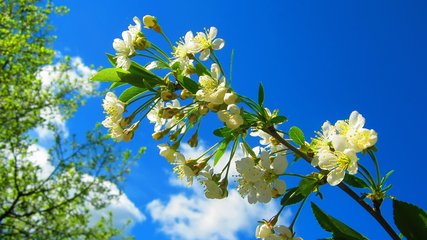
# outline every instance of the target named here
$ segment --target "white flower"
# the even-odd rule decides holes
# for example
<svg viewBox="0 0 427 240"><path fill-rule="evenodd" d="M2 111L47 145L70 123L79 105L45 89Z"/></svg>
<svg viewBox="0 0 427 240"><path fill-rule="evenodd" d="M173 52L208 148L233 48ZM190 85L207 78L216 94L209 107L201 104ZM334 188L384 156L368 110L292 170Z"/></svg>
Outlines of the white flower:
<svg viewBox="0 0 427 240"><path fill-rule="evenodd" d="M117 66L118 68L122 68L127 71L130 67L131 63L130 57L131 57L135 54L135 50L133 45L133 41L131 33L128 31L126 31L122 32L122 39L116 38L113 42L113 48L114 48L116 52Z"/></svg>
<svg viewBox="0 0 427 240"><path fill-rule="evenodd" d="M148 114L147 113L147 118L150 122L155 124L154 131L156 132L160 131L161 128L165 122L165 119L161 118L161 111L163 110L164 106L164 105L163 101L159 100L152 108Z"/></svg>
<svg viewBox="0 0 427 240"><path fill-rule="evenodd" d="M281 152L285 150L286 148L285 146L281 144L273 137L267 133L261 130L251 129L251 131L250 135L256 137L260 137L260 144L265 146L266 148L270 149L271 152ZM283 133L279 132L277 133L282 137L283 137Z"/></svg>
<svg viewBox="0 0 427 240"><path fill-rule="evenodd" d="M263 223L262 225L258 225L256 231L256 238L260 238L263 240L302 240L302 238L294 238L292 233L290 229L282 225L278 225L273 228L267 223Z"/></svg>
<svg viewBox="0 0 427 240"><path fill-rule="evenodd" d="M196 97L199 101L203 101L214 104L218 105L224 103L224 97L228 90L225 86L225 78L221 77L219 65L215 63L211 65L211 76L205 75L200 76L199 81L201 89L196 92Z"/></svg>
<svg viewBox="0 0 427 240"><path fill-rule="evenodd" d="M318 164L321 169L330 171L328 174L327 179L328 183L333 186L337 185L343 180L345 175L345 171L348 171L349 174L353 175L357 173L358 167L357 163L358 159L354 150L350 149L346 149L343 151L338 150L334 152L328 151L322 151L317 153L319 162Z"/></svg>
<svg viewBox="0 0 427 240"><path fill-rule="evenodd" d="M158 147L160 151L160 155L164 157L171 163L175 160L175 156L174 154L176 153L176 149L173 149L170 145L166 144L159 144Z"/></svg>
<svg viewBox="0 0 427 240"><path fill-rule="evenodd" d="M122 118L122 115L125 109L125 103L119 100L116 95L112 92L108 92L105 97L102 105L104 109L104 112L111 116L113 120L118 120Z"/></svg>
<svg viewBox="0 0 427 240"><path fill-rule="evenodd" d="M218 111L217 116L218 114L219 119L225 123L227 127L231 129L235 129L241 126L244 122L244 121L241 115L240 114L240 110L237 105L233 104L229 104L231 105L228 105L227 110L224 110Z"/></svg>
<svg viewBox="0 0 427 240"><path fill-rule="evenodd" d="M193 178L195 175L193 171L187 164L187 162L183 154L179 153L180 152L175 152L174 155L175 161L172 163L175 165L174 170L178 175L179 178L182 179L186 179L187 183L187 186L191 186L193 182Z"/></svg>
<svg viewBox="0 0 427 240"><path fill-rule="evenodd" d="M188 56L189 54L193 54L197 52L196 47L193 40L194 38L194 36L192 32L190 31L188 31L183 38L181 38L177 45L174 49L173 56L176 58L188 61Z"/></svg>
<svg viewBox="0 0 427 240"><path fill-rule="evenodd" d="M340 134L346 136L351 146L356 152L360 152L374 145L377 141L377 134L374 130L370 130L365 128L363 128L365 123L365 118L361 114L356 111L353 111L350 116L348 121L344 121L340 120L335 125L339 133Z"/></svg>
<svg viewBox="0 0 427 240"><path fill-rule="evenodd" d="M136 40L135 39L138 35L138 34L142 33L141 28L142 30L141 26L141 22L139 18L135 16L133 19L133 20L135 23L135 25L129 25L128 29L130 34L131 34L132 38L132 40Z"/></svg>
<svg viewBox="0 0 427 240"><path fill-rule="evenodd" d="M219 50L223 48L224 46L224 40L220 38L215 39L216 36L218 31L215 27L211 27L210 29L206 31L206 33L202 32L198 32L195 38L194 39L195 44L197 47L198 51L202 51L199 58L203 61L207 60L209 58L211 51L211 49L215 50Z"/></svg>
<svg viewBox="0 0 427 240"><path fill-rule="evenodd" d="M236 181L239 183L238 190L242 197L248 196L248 202L251 203L261 202L266 203L278 194L284 194L286 190L286 183L278 179L279 175L283 173L287 165L287 161L284 155L278 155L275 157L271 157L269 153L263 148L256 147L253 150L258 159L254 159L245 152L244 151L245 157L236 161L236 169L240 176Z"/></svg>
<svg viewBox="0 0 427 240"><path fill-rule="evenodd" d="M274 234L272 228L267 223L263 223L263 224L257 226L255 236L257 238L261 238L263 239L269 236Z"/></svg>
<svg viewBox="0 0 427 240"><path fill-rule="evenodd" d="M108 92L105 97L102 105L106 114L108 114L106 118L102 123L104 127L108 128L111 138L116 141L120 141L123 140L124 134L124 130L121 125L122 117L123 113L125 110L125 103L119 100L116 95L112 92Z"/></svg>
<svg viewBox="0 0 427 240"><path fill-rule="evenodd" d="M111 138L115 141L118 142L123 140L124 134L124 130L121 126L120 123L121 119L115 119L111 116L107 116L107 117L102 123L103 126L109 129L109 133Z"/></svg>
<svg viewBox="0 0 427 240"><path fill-rule="evenodd" d="M235 104L237 102L238 96L235 92L229 92L231 93L226 93L224 97L224 103L228 104L226 105Z"/></svg>
<svg viewBox="0 0 427 240"><path fill-rule="evenodd" d="M208 164L203 171L202 169L202 171L198 174L204 178L200 178L200 182L204 185L205 185L205 196L210 199L221 199L225 197L224 193L220 186L218 182L213 179L213 174L214 176L213 170Z"/></svg>

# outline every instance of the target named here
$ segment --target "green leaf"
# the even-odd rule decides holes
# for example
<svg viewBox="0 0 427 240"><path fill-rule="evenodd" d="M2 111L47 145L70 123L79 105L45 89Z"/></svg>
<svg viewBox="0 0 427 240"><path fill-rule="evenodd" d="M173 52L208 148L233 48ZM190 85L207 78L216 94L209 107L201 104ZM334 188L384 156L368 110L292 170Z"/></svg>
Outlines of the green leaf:
<svg viewBox="0 0 427 240"><path fill-rule="evenodd" d="M115 56L110 54L106 54L109 61L112 65L114 68L116 65L116 60Z"/></svg>
<svg viewBox="0 0 427 240"><path fill-rule="evenodd" d="M289 133L290 138L296 143L300 145L305 145L305 139L304 134L298 127L294 126L290 128Z"/></svg>
<svg viewBox="0 0 427 240"><path fill-rule="evenodd" d="M284 116L277 116L273 118L273 120L272 118L270 122L273 124L277 124L287 121L287 118Z"/></svg>
<svg viewBox="0 0 427 240"><path fill-rule="evenodd" d="M119 96L119 100L126 103L130 102L131 100L147 91L147 89L145 88L141 88L133 86L130 87L123 91L121 95Z"/></svg>
<svg viewBox="0 0 427 240"><path fill-rule="evenodd" d="M253 158L256 158L257 157L254 151L253 150L246 141L246 140L242 138L242 142L245 149Z"/></svg>
<svg viewBox="0 0 427 240"><path fill-rule="evenodd" d="M198 84L190 78L189 78L185 76L178 76L177 80L182 86L183 87L191 92L191 93L196 94L199 88Z"/></svg>
<svg viewBox="0 0 427 240"><path fill-rule="evenodd" d="M423 239L427 239L427 213L420 208L414 205L401 201L393 199L393 209L394 221L396 225L403 235L409 240L415 239L419 240Z"/></svg>
<svg viewBox="0 0 427 240"><path fill-rule="evenodd" d="M287 206L295 204L303 200L304 198L304 196L298 191L298 187L296 187L288 189L286 193L281 200L281 205L283 206Z"/></svg>
<svg viewBox="0 0 427 240"><path fill-rule="evenodd" d="M119 68L106 68L96 73L91 79L91 80L96 81L116 82L117 82L121 81L119 74L126 74L131 75L130 72L124 70Z"/></svg>
<svg viewBox="0 0 427 240"><path fill-rule="evenodd" d="M93 76L91 80L98 81L117 82L121 82L128 83L135 86L140 87L144 87L143 81L143 77L140 75L129 72L119 68L109 68L99 71L98 73Z"/></svg>
<svg viewBox="0 0 427 240"><path fill-rule="evenodd" d="M383 185L385 182L394 171L395 170L392 170L390 171L383 177L381 181L381 185Z"/></svg>
<svg viewBox="0 0 427 240"><path fill-rule="evenodd" d="M310 193L314 191L318 184L318 180L316 178L312 177L306 177L301 180L298 187L301 194L305 197L307 197Z"/></svg>
<svg viewBox="0 0 427 240"><path fill-rule="evenodd" d="M123 85L127 83L125 82L114 82L110 85L109 90L111 90L115 88Z"/></svg>
<svg viewBox="0 0 427 240"><path fill-rule="evenodd" d="M369 187L364 180L354 175L346 174L344 178L344 182L350 185L351 186L358 188L369 188Z"/></svg>
<svg viewBox="0 0 427 240"><path fill-rule="evenodd" d="M164 83L163 82L162 78L156 75L139 64L133 61L132 60L129 70L125 72L127 72L132 73L130 74L140 77L138 78L143 78L145 80L153 87L158 84ZM113 55L107 54L109 61L114 65L112 66L116 66L116 59ZM125 81L126 82L132 84L132 85L142 87L141 85L140 85L142 81L143 80L139 79L138 80L137 82L133 82ZM121 68L118 68L116 69L120 69ZM126 71L122 69L121 70Z"/></svg>
<svg viewBox="0 0 427 240"><path fill-rule="evenodd" d="M258 93L258 104L261 106L263 106L264 102L264 91L262 83L260 83Z"/></svg>
<svg viewBox="0 0 427 240"><path fill-rule="evenodd" d="M323 229L327 231L332 233L335 239L358 240L363 240L367 239L367 238L353 229L348 226L337 219L327 214L320 209L317 205L312 202L311 201L311 206L314 214L318 222Z"/></svg>
<svg viewBox="0 0 427 240"><path fill-rule="evenodd" d="M206 75L211 76L211 75L210 71L206 68L206 66L198 62L197 61L195 68L196 74L199 76Z"/></svg>
<svg viewBox="0 0 427 240"><path fill-rule="evenodd" d="M230 142L232 138L227 138L223 140L217 150L214 157L214 166L216 165L225 152L227 148L227 147Z"/></svg>
<svg viewBox="0 0 427 240"><path fill-rule="evenodd" d="M219 128L213 131L214 135L222 138L228 138L232 136L232 132L231 129L230 129L226 127L221 127L223 128Z"/></svg>

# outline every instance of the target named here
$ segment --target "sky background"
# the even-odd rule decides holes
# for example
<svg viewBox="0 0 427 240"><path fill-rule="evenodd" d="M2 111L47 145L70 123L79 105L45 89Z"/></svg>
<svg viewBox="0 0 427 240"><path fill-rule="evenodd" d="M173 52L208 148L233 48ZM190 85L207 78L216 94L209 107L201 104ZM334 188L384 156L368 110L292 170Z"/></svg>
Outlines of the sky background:
<svg viewBox="0 0 427 240"><path fill-rule="evenodd" d="M426 110L427 50L427 1L221 1L122 1L55 1L70 7L70 14L52 17L52 23L55 27L54 34L58 36L53 48L63 54L81 58L86 65L110 67L104 53L115 53L111 43L132 23L133 16L155 15L166 33L175 42L189 30L196 32L215 25L219 31L218 37L225 39L225 47L218 54L223 65L229 66L231 50L235 51L233 67L233 90L255 99L259 82L263 83L266 94L265 105L272 109L278 109L290 120L280 128L286 130L295 125L303 129L306 135L312 137L326 119L332 122L347 118L353 110L359 111L367 120L366 127L378 131L378 156L382 173L395 169L390 181L393 187L388 194L427 209L427 192L424 184L427 165L424 154L427 116ZM138 130L134 139L129 143L120 143L121 148L137 149L141 146L147 146L147 152L134 166L122 189L134 206L130 211L139 212L118 217L132 216L135 223L129 231L138 239L254 239L256 221L273 216L278 208L278 203L249 205L231 190L229 199L221 201L205 200L200 186L186 189L175 180L167 161L158 155L157 143L151 138L152 126L146 121ZM340 190L325 185L322 189L326 200L310 197L324 210L372 239L386 239L387 235L373 219ZM90 98L85 106L66 125L71 132L82 133L103 120L102 98ZM307 204L296 224L296 232L306 240L331 236L319 227ZM203 140L202 146L208 147L217 140L211 133L214 128L207 125L200 136ZM290 172L311 172L307 163L299 162L289 167ZM166 44L153 32L145 31L148 38L166 48ZM392 222L390 201L385 201L383 213ZM296 207L289 207L282 220L289 223ZM289 187L297 182L293 179L286 179ZM370 165L369 158L362 158L363 164ZM188 153L195 150L183 149ZM102 90L108 85L101 85Z"/></svg>

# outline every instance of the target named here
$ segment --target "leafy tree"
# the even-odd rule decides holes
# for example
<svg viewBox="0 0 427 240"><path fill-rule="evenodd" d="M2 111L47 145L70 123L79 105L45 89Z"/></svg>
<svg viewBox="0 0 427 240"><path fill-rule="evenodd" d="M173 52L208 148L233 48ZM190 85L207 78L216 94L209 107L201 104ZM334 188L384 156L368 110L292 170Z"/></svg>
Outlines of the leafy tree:
<svg viewBox="0 0 427 240"><path fill-rule="evenodd" d="M55 37L50 34L51 26L48 21L50 14L62 14L67 12L67 8L54 5L51 1L27 0L7 0L0 2L0 83L0 145L0 239L7 239L107 239L113 236L121 235L121 230L112 225L112 215L101 218L97 223L91 223L90 210L104 208L117 194L110 191L111 185L119 183L132 160L129 152L117 155L105 136L97 129L87 133L86 140L83 144L74 136L67 140L53 120L56 115L61 116L62 120L69 118L84 101L79 83L66 73L76 67L68 58L51 70L59 73L53 81L48 83L42 81L39 76L39 70L44 66L52 63L55 54L51 44ZM42 166L34 153L41 151L32 132L36 127L45 127L53 131L55 140L51 149L47 153L48 157L47 168ZM94 94L91 89L87 94Z"/></svg>

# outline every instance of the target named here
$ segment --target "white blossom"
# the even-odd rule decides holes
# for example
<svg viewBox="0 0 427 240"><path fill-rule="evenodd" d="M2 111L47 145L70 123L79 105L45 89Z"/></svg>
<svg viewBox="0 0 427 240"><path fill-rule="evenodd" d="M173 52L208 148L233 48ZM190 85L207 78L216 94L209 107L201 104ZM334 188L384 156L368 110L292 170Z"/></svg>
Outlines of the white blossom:
<svg viewBox="0 0 427 240"><path fill-rule="evenodd" d="M283 173L287 165L287 161L284 155L271 156L265 149L257 147L252 150L258 158L254 159L244 151L246 156L241 159L236 161L236 170L240 175L237 181L239 184L238 191L243 197L247 196L249 203L261 202L266 203L270 201L274 197L273 193L284 194L286 190L286 183L282 180L278 179L279 175Z"/></svg>
<svg viewBox="0 0 427 240"><path fill-rule="evenodd" d="M155 132L161 131L160 130L165 122L165 119L161 118L161 111L163 110L164 106L164 102L160 100L152 107L152 108L147 115L147 118L150 122L155 124L154 129Z"/></svg>
<svg viewBox="0 0 427 240"><path fill-rule="evenodd" d="M233 104L229 104L231 105L228 105L227 110L224 110L218 111L217 116L218 114L219 119L225 123L227 127L231 129L235 129L241 126L244 122L243 118L240 114L240 110L237 105Z"/></svg>
<svg viewBox="0 0 427 240"><path fill-rule="evenodd" d="M209 57L211 53L211 49L215 50L219 50L223 48L224 46L224 40L220 38L215 39L216 36L218 31L215 27L211 27L210 29L205 32L198 32L195 38L194 37L194 42L197 47L198 51L200 51L200 56L199 58L203 61L207 60Z"/></svg>
<svg viewBox="0 0 427 240"><path fill-rule="evenodd" d="M122 39L116 38L113 42L113 48L115 49L116 53L116 65L118 68L122 68L127 71L130 67L131 63L130 57L131 57L135 54L135 50L133 45L133 41L131 33L128 31L126 31L122 32Z"/></svg>
<svg viewBox="0 0 427 240"><path fill-rule="evenodd" d="M374 145L377 141L377 134L374 130L370 130L365 128L363 128L365 124L365 118L361 114L356 111L353 111L350 116L348 121L338 121L335 125L339 133L340 134L346 136L351 146L356 152L360 152Z"/></svg>
<svg viewBox="0 0 427 240"><path fill-rule="evenodd" d="M119 100L116 95L112 92L108 92L103 100L103 104L102 105L104 109L104 112L111 116L113 120L118 120L122 118L122 115L125 109L125 103Z"/></svg>
<svg viewBox="0 0 427 240"><path fill-rule="evenodd" d="M176 149L172 148L170 145L166 144L159 144L158 147L160 151L160 155L164 157L171 163L175 160L175 157Z"/></svg>
<svg viewBox="0 0 427 240"><path fill-rule="evenodd" d="M175 152L174 155L175 160L174 160L173 164L175 165L174 170L178 175L179 178L181 179L185 179L187 184L187 186L191 186L193 182L193 178L195 175L193 171L190 166L187 165L187 162L184 155L183 154L179 152Z"/></svg>
<svg viewBox="0 0 427 240"><path fill-rule="evenodd" d="M210 199L221 199L225 197L224 192L219 185L220 184L216 181L215 181L213 177L214 173L212 167L208 164L199 174L201 177L199 182L205 186L205 196Z"/></svg>
<svg viewBox="0 0 427 240"><path fill-rule="evenodd" d="M199 77L199 81L201 89L197 91L196 96L197 100L215 104L218 105L224 103L224 97L228 90L225 86L225 79L223 76L221 77L219 65L215 63L211 65L211 76L203 75Z"/></svg>

